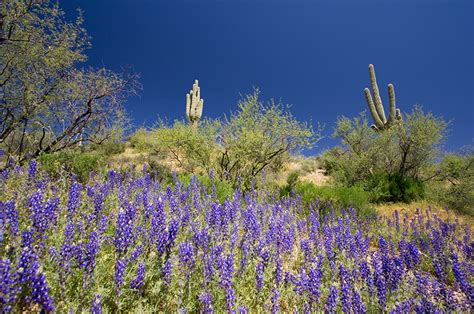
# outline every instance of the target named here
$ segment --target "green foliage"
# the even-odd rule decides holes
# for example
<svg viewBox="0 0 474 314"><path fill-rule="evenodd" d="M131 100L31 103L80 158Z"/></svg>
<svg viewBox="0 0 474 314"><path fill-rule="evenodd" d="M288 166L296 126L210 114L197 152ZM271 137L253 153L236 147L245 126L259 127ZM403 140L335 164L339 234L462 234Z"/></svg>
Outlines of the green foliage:
<svg viewBox="0 0 474 314"><path fill-rule="evenodd" d="M333 136L342 139L342 147L333 149L325 153L322 158L328 172L335 180L336 184L343 186L358 186L371 193L371 201L389 200L398 201L410 201L423 196L423 182L430 179L431 173L430 168L436 160L440 153L439 147L444 136L447 125L441 118L434 117L431 113L424 113L418 106L410 113L405 115L405 120L403 124L395 124L390 128L382 132L371 129L364 114L353 119L339 118Z"/></svg>
<svg viewBox="0 0 474 314"><path fill-rule="evenodd" d="M154 158L148 158L147 163L148 165L147 170L151 175L152 178L158 181L163 182L168 182L166 183L172 182L172 169L168 166L158 160Z"/></svg>
<svg viewBox="0 0 474 314"><path fill-rule="evenodd" d="M50 177L57 178L62 172L72 173L77 176L78 181L85 183L88 179L91 172L100 172L104 164L104 156L95 152L85 152L83 153L71 151L64 151L50 154L44 154L40 156L37 161L40 163L42 169L47 172Z"/></svg>
<svg viewBox="0 0 474 314"><path fill-rule="evenodd" d="M289 153L294 153L314 145L320 137L319 132L314 132L311 126L298 120L280 103L276 103L272 100L269 104L264 104L259 98L259 91L255 90L253 94L244 96L239 103L239 110L231 114L222 125L219 138L218 175L236 184L240 179L245 188L249 188L253 179L264 170L280 171L282 163L288 160Z"/></svg>
<svg viewBox="0 0 474 314"><path fill-rule="evenodd" d="M151 132L147 130L144 128L139 128L130 136L128 140L131 146L136 150L140 152L153 152L155 148L156 150L157 139L152 136Z"/></svg>
<svg viewBox="0 0 474 314"><path fill-rule="evenodd" d="M291 192L302 197L303 202L306 204L310 204L318 200L323 203L331 202L333 206L346 208L350 206L363 210L367 209L369 201L369 193L358 187L326 186L317 186L309 182L299 182L295 184L294 188ZM288 195L288 185L279 190L282 196Z"/></svg>
<svg viewBox="0 0 474 314"><path fill-rule="evenodd" d="M154 140L151 147L154 151L165 155L173 160L179 169L193 174L208 173L212 167L215 160L215 156L217 148L216 142L220 125L219 121L215 120L201 120L199 127L199 132L195 132L193 127L181 121L176 121L171 127L162 122L154 129L149 133Z"/></svg>
<svg viewBox="0 0 474 314"><path fill-rule="evenodd" d="M387 175L383 173L376 173L368 183L373 185L369 187L370 195L370 202L403 202L408 203L423 198L425 194L425 185L422 181L412 178L401 177L399 174Z"/></svg>
<svg viewBox="0 0 474 314"><path fill-rule="evenodd" d="M2 100L0 115L0 147L21 162L45 153L51 153L69 148L81 143L101 143L113 137L117 130L123 128L127 121L123 106L123 102L140 87L136 75L120 74L103 68L99 69L85 68L80 64L87 60L85 50L90 47L90 40L83 26L83 18L80 11L76 21L68 21L64 11L54 1L29 1L8 0L0 2L0 8L6 36L5 41L0 44L0 93Z"/></svg>
<svg viewBox="0 0 474 314"><path fill-rule="evenodd" d="M436 182L430 186L429 193L429 198L443 204L453 209L461 211L470 215L474 215L474 154L472 148L468 148L467 151L460 154L450 154L446 155L438 166L437 175L435 178Z"/></svg>

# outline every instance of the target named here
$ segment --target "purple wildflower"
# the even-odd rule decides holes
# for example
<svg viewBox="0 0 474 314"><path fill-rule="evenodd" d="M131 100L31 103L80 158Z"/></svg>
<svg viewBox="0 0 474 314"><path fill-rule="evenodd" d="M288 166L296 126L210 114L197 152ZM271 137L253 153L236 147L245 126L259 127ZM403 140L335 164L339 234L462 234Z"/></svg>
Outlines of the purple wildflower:
<svg viewBox="0 0 474 314"><path fill-rule="evenodd" d="M100 294L95 294L93 299L92 302L90 310L91 314L102 314L102 306L101 308L102 299Z"/></svg>
<svg viewBox="0 0 474 314"><path fill-rule="evenodd" d="M212 305L213 299L213 295L210 293L202 293L199 298L203 305L201 312L202 313L206 314L213 313L213 309Z"/></svg>
<svg viewBox="0 0 474 314"><path fill-rule="evenodd" d="M338 289L334 286L331 286L330 288L330 292L326 301L325 308L325 312L330 313L334 313L336 312L337 302Z"/></svg>
<svg viewBox="0 0 474 314"><path fill-rule="evenodd" d="M162 273L163 279L166 285L168 286L171 284L172 278L172 261L170 258L165 261L165 262L162 269Z"/></svg>
<svg viewBox="0 0 474 314"><path fill-rule="evenodd" d="M193 269L195 261L194 258L194 248L191 242L184 242L180 244L179 249L179 255L180 265L185 271L187 276L189 276Z"/></svg>
<svg viewBox="0 0 474 314"><path fill-rule="evenodd" d="M142 262L140 262L137 269L136 274L136 278L131 281L130 286L133 289L137 290L141 292L143 291L143 287L145 282L145 270L146 272L145 264Z"/></svg>

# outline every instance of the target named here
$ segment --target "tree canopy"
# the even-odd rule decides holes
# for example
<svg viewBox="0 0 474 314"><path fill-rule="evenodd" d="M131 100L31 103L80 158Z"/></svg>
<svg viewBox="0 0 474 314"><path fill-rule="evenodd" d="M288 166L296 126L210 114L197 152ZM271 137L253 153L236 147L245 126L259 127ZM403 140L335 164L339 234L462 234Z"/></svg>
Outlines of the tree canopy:
<svg viewBox="0 0 474 314"><path fill-rule="evenodd" d="M122 105L128 96L135 94L140 87L137 80L137 75L132 73L119 73L103 68L97 69L84 67L82 63L87 60L85 52L90 46L90 39L83 27L83 18L80 11L74 22L67 21L64 13L57 4L49 1L31 0L8 0L0 2L0 11L3 19L0 49L0 145L9 154L16 157L20 163L43 153L50 153L85 142L100 143L109 138L123 125L127 118Z"/></svg>

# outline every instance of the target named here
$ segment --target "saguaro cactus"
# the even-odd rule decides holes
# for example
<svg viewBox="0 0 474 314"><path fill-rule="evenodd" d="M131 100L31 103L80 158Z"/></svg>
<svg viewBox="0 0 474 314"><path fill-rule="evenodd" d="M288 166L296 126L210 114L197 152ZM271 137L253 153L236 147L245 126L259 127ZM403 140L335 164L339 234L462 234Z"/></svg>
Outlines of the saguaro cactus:
<svg viewBox="0 0 474 314"><path fill-rule="evenodd" d="M200 88L198 85L198 81L196 79L192 89L186 96L186 115L190 123L194 129L197 129L198 122L202 115L203 106L204 100L200 98Z"/></svg>
<svg viewBox="0 0 474 314"><path fill-rule="evenodd" d="M385 114L376 79L374 67L372 64L369 64L369 72L374 100L371 94L369 88L364 89L365 96L370 112L375 124L371 126L378 131L385 130L389 128L396 122L401 122L402 118L400 110L396 108L394 87L393 84L388 84L389 106L389 115L387 119Z"/></svg>

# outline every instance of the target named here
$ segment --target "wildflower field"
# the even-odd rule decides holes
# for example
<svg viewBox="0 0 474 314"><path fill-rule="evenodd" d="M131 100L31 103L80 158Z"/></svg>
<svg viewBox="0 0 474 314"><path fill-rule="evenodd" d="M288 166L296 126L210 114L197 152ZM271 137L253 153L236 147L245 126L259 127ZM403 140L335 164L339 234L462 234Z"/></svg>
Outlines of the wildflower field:
<svg viewBox="0 0 474 314"><path fill-rule="evenodd" d="M187 185L175 178L173 186L164 186L144 170L141 175L111 171L106 176L92 175L86 185L76 182L73 176L53 182L36 170L36 164L33 160L28 167L3 171L0 181L0 296L1 312L71 312L218 312L240 313L273 312L326 312L363 313L386 312L398 313L469 312L473 310L474 292L472 284L474 270L472 232L469 226L459 225L451 212L449 221L440 220L430 209L420 209L414 217L399 215L396 210L390 218L352 208L341 209L318 203L305 207L298 197L280 199L263 190L254 190L246 193L236 190L232 198L218 202L215 189L206 190L196 178Z"/></svg>

